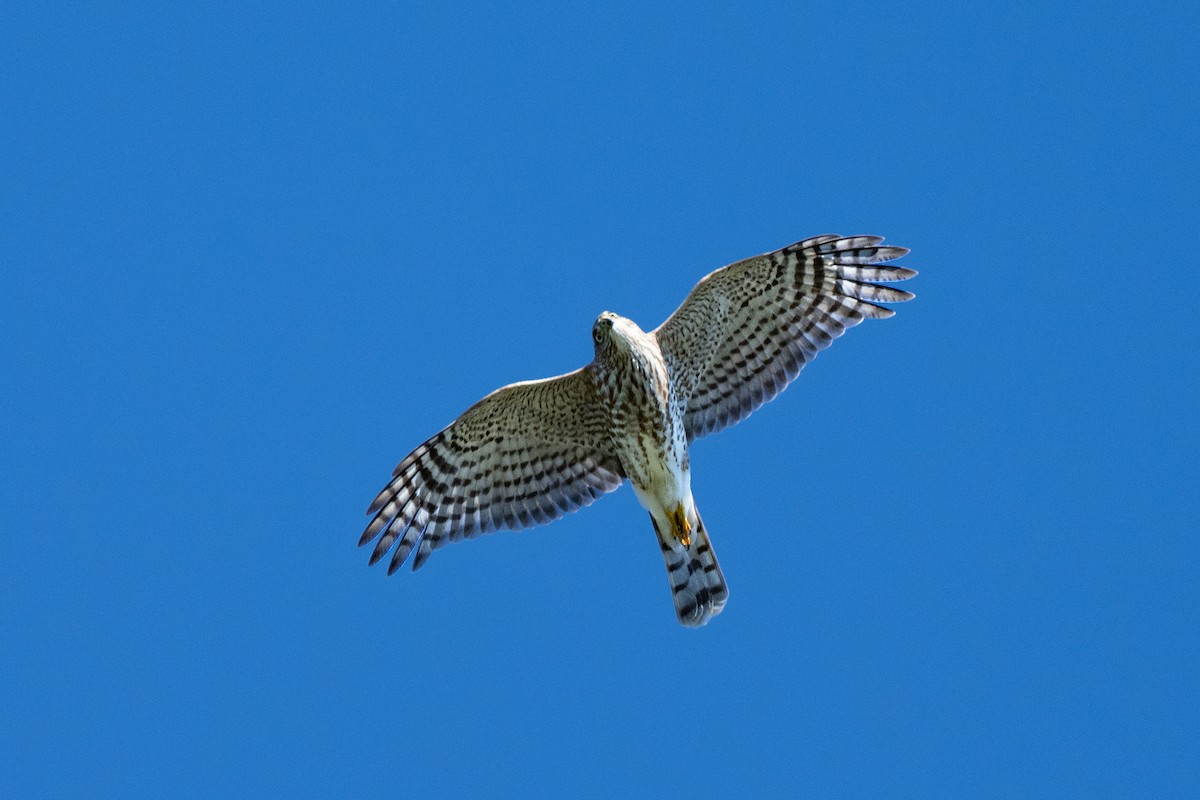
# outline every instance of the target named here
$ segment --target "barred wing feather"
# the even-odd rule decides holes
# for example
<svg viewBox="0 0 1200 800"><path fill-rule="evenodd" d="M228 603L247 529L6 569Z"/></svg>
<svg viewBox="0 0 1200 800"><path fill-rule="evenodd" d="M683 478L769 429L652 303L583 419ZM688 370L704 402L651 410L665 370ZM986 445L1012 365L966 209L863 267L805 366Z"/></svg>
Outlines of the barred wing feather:
<svg viewBox="0 0 1200 800"><path fill-rule="evenodd" d="M883 237L823 235L719 269L700 281L677 311L654 332L668 367L675 401L683 407L685 428L689 442L740 421L784 389L815 356L848 329L868 318L888 318L895 311L879 304L912 300L912 293L875 283L906 280L917 272L896 265L879 265L907 254L906 248L882 245Z"/></svg>
<svg viewBox="0 0 1200 800"><path fill-rule="evenodd" d="M585 369L554 378L513 384L492 393L463 413L456 421L418 447L398 464L391 480L370 505L367 513L374 516L359 541L360 547L378 538L370 562L377 563L395 546L388 572L393 574L414 550L413 570L420 568L432 552L448 543L499 529L520 529L551 521L588 504L619 487L625 478L609 443L608 418L596 396L595 385Z"/></svg>

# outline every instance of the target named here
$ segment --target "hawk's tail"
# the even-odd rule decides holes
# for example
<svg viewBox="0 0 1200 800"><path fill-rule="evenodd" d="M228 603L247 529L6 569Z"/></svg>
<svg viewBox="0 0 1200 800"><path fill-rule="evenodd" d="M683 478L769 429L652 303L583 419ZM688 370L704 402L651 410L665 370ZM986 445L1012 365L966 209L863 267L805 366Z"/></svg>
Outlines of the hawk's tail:
<svg viewBox="0 0 1200 800"><path fill-rule="evenodd" d="M697 510L695 514L695 525L685 538L691 540L685 546L674 531L662 531L658 522L651 516L664 558L677 616L681 624L690 627L700 627L721 612L728 598L728 589L702 520Z"/></svg>

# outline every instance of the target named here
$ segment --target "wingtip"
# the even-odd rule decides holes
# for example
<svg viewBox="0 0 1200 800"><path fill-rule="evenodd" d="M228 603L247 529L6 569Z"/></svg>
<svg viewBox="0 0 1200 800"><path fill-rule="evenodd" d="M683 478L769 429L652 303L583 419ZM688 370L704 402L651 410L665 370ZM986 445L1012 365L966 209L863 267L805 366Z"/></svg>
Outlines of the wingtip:
<svg viewBox="0 0 1200 800"><path fill-rule="evenodd" d="M384 527L387 520L377 514L366 527L361 536L358 545L361 547L376 538Z"/></svg>
<svg viewBox="0 0 1200 800"><path fill-rule="evenodd" d="M394 494L391 488L391 484L389 484L371 502L366 511L367 516L373 514L380 510L387 502L391 500Z"/></svg>
<svg viewBox="0 0 1200 800"><path fill-rule="evenodd" d="M421 545L417 550L415 556L413 557L411 569L414 573L420 569L427 561L432 553L432 549ZM425 545L423 540L422 545Z"/></svg>
<svg viewBox="0 0 1200 800"><path fill-rule="evenodd" d="M874 319L889 319L895 316L896 312L894 309L865 301L862 301L865 306L870 306L870 311L869 316Z"/></svg>

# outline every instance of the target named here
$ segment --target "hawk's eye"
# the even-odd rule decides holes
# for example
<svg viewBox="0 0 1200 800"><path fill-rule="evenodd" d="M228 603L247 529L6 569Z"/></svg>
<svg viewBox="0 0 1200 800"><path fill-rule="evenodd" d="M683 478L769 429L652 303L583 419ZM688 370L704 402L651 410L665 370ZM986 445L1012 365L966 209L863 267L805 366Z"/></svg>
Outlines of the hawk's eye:
<svg viewBox="0 0 1200 800"><path fill-rule="evenodd" d="M600 326L596 326L593 333L593 337L596 343L601 343L604 337L602 329Z"/></svg>

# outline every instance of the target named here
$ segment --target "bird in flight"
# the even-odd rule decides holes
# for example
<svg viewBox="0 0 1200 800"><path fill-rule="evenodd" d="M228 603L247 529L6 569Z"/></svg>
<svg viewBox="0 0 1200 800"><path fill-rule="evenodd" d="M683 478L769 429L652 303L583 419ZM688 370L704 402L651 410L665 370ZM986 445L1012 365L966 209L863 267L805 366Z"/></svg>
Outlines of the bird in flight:
<svg viewBox="0 0 1200 800"><path fill-rule="evenodd" d="M406 456L366 512L372 517L358 545L377 540L369 561L373 565L393 550L387 574L393 574L413 552L413 571L443 545L499 529L516 530L548 522L587 505L629 480L641 505L648 511L664 559L678 621L689 628L703 625L724 608L729 592L691 490L689 447L694 440L734 424L777 395L819 351L863 319L892 317L894 310L878 304L911 300L914 294L877 283L910 279L916 271L885 263L907 254L906 248L882 245L883 237L822 235L717 269L699 282L681 305L660 327L647 333L631 320L605 311L592 324L594 359L585 367L557 377L511 384L489 394Z"/></svg>

